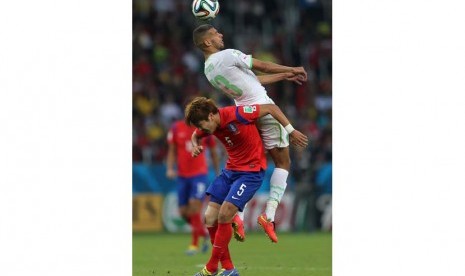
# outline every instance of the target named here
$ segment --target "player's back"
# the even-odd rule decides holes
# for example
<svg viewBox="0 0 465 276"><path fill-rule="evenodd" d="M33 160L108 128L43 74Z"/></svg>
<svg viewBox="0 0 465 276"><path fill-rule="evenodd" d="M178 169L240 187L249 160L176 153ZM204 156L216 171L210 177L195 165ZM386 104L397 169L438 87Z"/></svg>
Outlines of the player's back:
<svg viewBox="0 0 465 276"><path fill-rule="evenodd" d="M236 105L264 104L275 103L268 96L266 91L252 71L252 57L234 49L225 49L209 56L205 63L205 74L210 83L216 88L222 91L227 95L235 100Z"/></svg>

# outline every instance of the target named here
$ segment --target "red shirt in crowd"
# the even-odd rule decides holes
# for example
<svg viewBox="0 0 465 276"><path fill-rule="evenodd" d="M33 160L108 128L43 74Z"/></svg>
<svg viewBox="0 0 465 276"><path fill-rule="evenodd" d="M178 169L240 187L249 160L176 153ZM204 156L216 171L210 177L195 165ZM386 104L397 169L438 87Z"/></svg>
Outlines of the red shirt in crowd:
<svg viewBox="0 0 465 276"><path fill-rule="evenodd" d="M204 152L195 158L191 156L192 146L191 137L196 128L192 126L187 126L184 121L180 120L180 121L175 122L168 133L167 139L169 144L174 144L176 149L177 167L177 175L183 177L190 177L201 174L207 174L208 171L206 159ZM208 147L212 148L216 146L216 142L212 136L202 140L204 148Z"/></svg>

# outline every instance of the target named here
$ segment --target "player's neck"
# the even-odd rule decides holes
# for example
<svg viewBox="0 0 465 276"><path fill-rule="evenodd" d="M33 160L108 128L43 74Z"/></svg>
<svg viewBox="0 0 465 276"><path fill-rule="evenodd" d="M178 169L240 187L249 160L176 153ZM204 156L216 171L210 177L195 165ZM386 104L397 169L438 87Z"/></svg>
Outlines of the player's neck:
<svg viewBox="0 0 465 276"><path fill-rule="evenodd" d="M215 48L211 49L206 49L204 52L204 57L206 61L211 55L212 55L218 52L219 52L219 50Z"/></svg>
<svg viewBox="0 0 465 276"><path fill-rule="evenodd" d="M221 124L221 119L219 111L218 113L214 114L213 115L213 119L215 123L217 123L218 126L222 125Z"/></svg>

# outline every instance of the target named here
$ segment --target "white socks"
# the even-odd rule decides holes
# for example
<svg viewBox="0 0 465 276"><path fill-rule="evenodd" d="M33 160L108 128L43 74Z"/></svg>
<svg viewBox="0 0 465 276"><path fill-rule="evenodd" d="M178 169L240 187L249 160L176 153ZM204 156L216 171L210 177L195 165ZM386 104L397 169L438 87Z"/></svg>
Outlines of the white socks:
<svg viewBox="0 0 465 276"><path fill-rule="evenodd" d="M237 214L242 221L244 221L244 212L238 211ZM247 204L245 205L243 210L245 210L245 208Z"/></svg>
<svg viewBox="0 0 465 276"><path fill-rule="evenodd" d="M279 168L275 168L272 174L270 181L270 196L267 201L266 208L265 212L267 217L270 221L274 221L275 217L275 213L278 206L284 194L287 185L286 181L289 174L287 170Z"/></svg>

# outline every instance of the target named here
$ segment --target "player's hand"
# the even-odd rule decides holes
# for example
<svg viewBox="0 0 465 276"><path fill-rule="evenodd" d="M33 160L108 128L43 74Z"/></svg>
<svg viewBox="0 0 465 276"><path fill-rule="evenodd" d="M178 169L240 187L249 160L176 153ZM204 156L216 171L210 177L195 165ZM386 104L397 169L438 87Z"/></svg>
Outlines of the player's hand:
<svg viewBox="0 0 465 276"><path fill-rule="evenodd" d="M300 85L307 80L305 78L303 75L296 75L292 73L288 73L289 75L290 76L286 77L286 80L294 82Z"/></svg>
<svg viewBox="0 0 465 276"><path fill-rule="evenodd" d="M297 130L295 130L291 132L290 137L290 142L295 146L301 147L302 148L306 148L308 145L309 140L308 137L299 131Z"/></svg>
<svg viewBox="0 0 465 276"><path fill-rule="evenodd" d="M300 81L306 81L307 79L307 73L304 68L305 67L293 67L292 69L292 73L295 75L300 75L301 77Z"/></svg>
<svg viewBox="0 0 465 276"><path fill-rule="evenodd" d="M166 176L168 179L172 179L176 178L176 171L172 169L167 169Z"/></svg>
<svg viewBox="0 0 465 276"><path fill-rule="evenodd" d="M197 157L201 152L202 154L203 148L203 146L194 146L192 150L192 157Z"/></svg>

